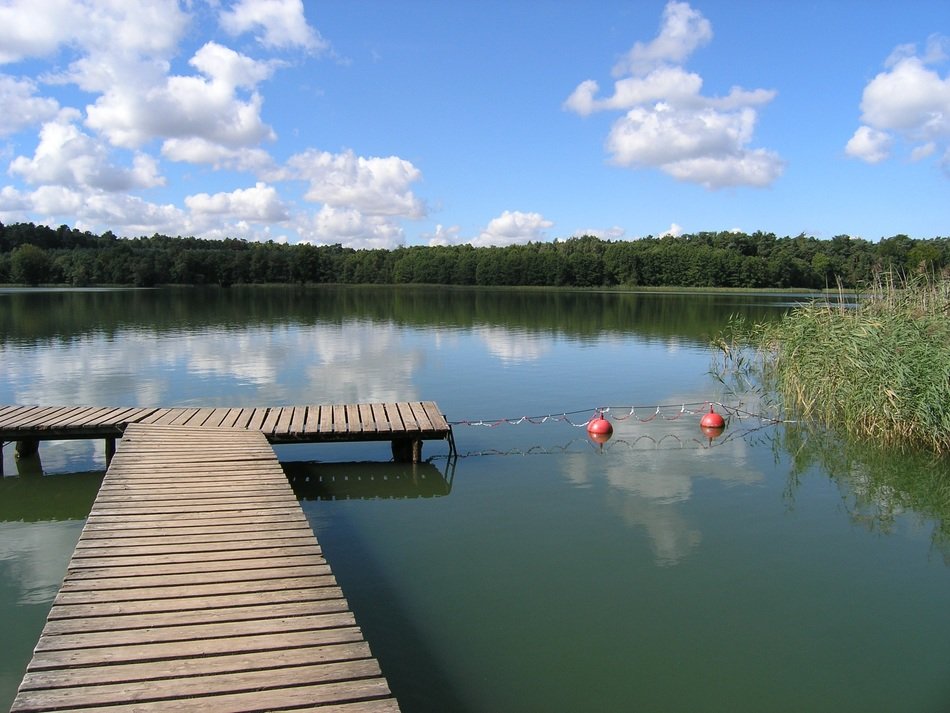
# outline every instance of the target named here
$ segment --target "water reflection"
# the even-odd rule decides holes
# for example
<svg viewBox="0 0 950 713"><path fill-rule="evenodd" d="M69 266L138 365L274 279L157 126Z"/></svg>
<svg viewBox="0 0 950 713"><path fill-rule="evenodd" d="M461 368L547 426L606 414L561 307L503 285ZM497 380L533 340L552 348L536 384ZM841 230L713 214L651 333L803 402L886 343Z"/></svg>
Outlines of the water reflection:
<svg viewBox="0 0 950 713"><path fill-rule="evenodd" d="M18 477L8 476L0 478L0 523L23 522L41 522L73 520L84 520L88 515L101 483L104 473L100 471L54 475L44 475L39 472L32 472Z"/></svg>
<svg viewBox="0 0 950 713"><path fill-rule="evenodd" d="M517 331L495 327L484 327L474 331L484 343L489 353L504 363L520 363L537 361L544 357L550 350L550 340L527 332Z"/></svg>
<svg viewBox="0 0 950 713"><path fill-rule="evenodd" d="M703 347L732 313L741 312L754 321L783 313L789 306L813 299L806 295L773 294L576 292L549 290L475 290L407 286L402 288L265 288L126 290L0 290L0 345L33 345L52 340L60 343L95 334L109 340L122 330L143 330L165 335L186 329L193 332L230 331L236 326L247 329L278 324L340 324L352 321L408 327L434 327L444 332L451 329L498 328L542 334L562 334L577 338L598 338L609 333L636 334L646 339L666 341L671 338Z"/></svg>
<svg viewBox="0 0 950 713"><path fill-rule="evenodd" d="M0 522L0 582L5 588L12 587L16 590L15 605L49 604L55 596L62 581L66 565L78 538L83 524L82 520L51 523L47 522L34 523L28 522Z"/></svg>
<svg viewBox="0 0 950 713"><path fill-rule="evenodd" d="M789 507L794 507L797 494L809 478L826 476L835 483L843 495L842 503L852 521L874 532L892 534L908 521L908 515L931 528L930 536L933 549L940 554L946 564L950 567L950 459L937 457L926 453L884 451L841 438L828 430L800 425L790 425L775 434L773 447L777 453L787 454L789 461L788 485L785 494Z"/></svg>
<svg viewBox="0 0 950 713"><path fill-rule="evenodd" d="M456 466L456 459L447 459L444 468L444 473L431 463L412 464L367 462L351 463L283 462L282 467L298 499L307 500L397 499L442 497L450 494Z"/></svg>
<svg viewBox="0 0 950 713"><path fill-rule="evenodd" d="M285 326L196 335L186 331L161 334L139 330L123 330L108 339L100 335L82 335L53 349L30 350L0 345L0 359L7 370L0 391L3 403L114 405L216 405L243 406L269 404L417 400L412 377L424 359L420 351L404 344L395 329L362 324L339 325Z"/></svg>

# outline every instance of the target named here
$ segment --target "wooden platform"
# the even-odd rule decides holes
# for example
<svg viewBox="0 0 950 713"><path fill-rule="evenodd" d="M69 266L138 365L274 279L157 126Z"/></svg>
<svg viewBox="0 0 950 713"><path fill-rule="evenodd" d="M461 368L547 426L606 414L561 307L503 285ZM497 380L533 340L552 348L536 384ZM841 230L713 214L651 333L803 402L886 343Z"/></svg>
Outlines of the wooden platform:
<svg viewBox="0 0 950 713"><path fill-rule="evenodd" d="M224 428L262 432L270 443L336 442L345 441L392 441L396 460L419 461L422 440L451 440L451 428L434 401L414 401L409 402L312 405L307 406L175 408L60 406L0 406L0 442L17 441L20 454L30 454L39 441L67 439L107 439L107 456L111 456L115 439L119 438L129 424L145 424Z"/></svg>
<svg viewBox="0 0 950 713"><path fill-rule="evenodd" d="M127 428L94 504L11 711L28 711L257 711L291 709L351 712L398 711L398 706L356 623L274 454L261 431L130 424Z"/></svg>

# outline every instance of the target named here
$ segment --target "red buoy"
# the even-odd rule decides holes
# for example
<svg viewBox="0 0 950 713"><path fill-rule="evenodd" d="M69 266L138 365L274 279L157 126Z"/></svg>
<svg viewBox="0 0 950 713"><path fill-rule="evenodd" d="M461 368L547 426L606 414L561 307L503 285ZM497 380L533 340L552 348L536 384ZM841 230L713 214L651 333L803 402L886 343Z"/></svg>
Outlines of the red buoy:
<svg viewBox="0 0 950 713"><path fill-rule="evenodd" d="M612 424L600 414L589 421L587 425L587 430L590 435L595 436L609 436L612 434L613 430Z"/></svg>
<svg viewBox="0 0 950 713"><path fill-rule="evenodd" d="M721 415L715 412L713 407L710 405L710 410L702 418L700 424L704 432L708 429L723 429L725 426L725 420Z"/></svg>

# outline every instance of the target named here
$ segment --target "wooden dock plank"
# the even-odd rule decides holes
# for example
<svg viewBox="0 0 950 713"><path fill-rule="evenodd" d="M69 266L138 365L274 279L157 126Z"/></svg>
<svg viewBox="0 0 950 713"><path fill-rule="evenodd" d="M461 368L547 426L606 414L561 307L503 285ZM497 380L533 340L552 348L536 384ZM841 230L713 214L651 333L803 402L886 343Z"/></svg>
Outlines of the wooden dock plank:
<svg viewBox="0 0 950 713"><path fill-rule="evenodd" d="M152 424L156 423L168 414L171 409L165 408L159 408L151 413L132 420L132 423Z"/></svg>
<svg viewBox="0 0 950 713"><path fill-rule="evenodd" d="M408 430L407 424L404 424L401 412L397 403L386 403L384 405L391 430L394 432L400 432Z"/></svg>
<svg viewBox="0 0 950 713"><path fill-rule="evenodd" d="M333 424L332 428L333 432L340 434L349 432L347 421L345 405L338 404L332 406L332 412Z"/></svg>
<svg viewBox="0 0 950 713"><path fill-rule="evenodd" d="M317 646L308 646L287 650L227 654L205 658L195 658L180 662L174 661L119 664L88 669L77 669L66 672L44 672L41 677L31 673L26 674L21 687L29 691L39 685L54 687L95 684L103 680L118 682L146 681L152 679L181 677L264 669L277 666L310 665L323 662L336 662L360 659L370 657L370 650L365 641Z"/></svg>
<svg viewBox="0 0 950 713"><path fill-rule="evenodd" d="M304 431L304 425L306 417L307 408L304 406L298 406L293 408L293 416L289 425L290 435L294 437L299 437Z"/></svg>
<svg viewBox="0 0 950 713"><path fill-rule="evenodd" d="M434 430L434 426L430 420L422 403L423 402L410 402L408 405L421 431L430 431Z"/></svg>
<svg viewBox="0 0 950 713"><path fill-rule="evenodd" d="M264 408L256 408L252 410L246 426L248 430L262 430L263 425L268 413L272 409Z"/></svg>
<svg viewBox="0 0 950 713"><path fill-rule="evenodd" d="M364 429L358 404L346 404L344 408L346 415L347 427L347 431L351 433L361 433Z"/></svg>
<svg viewBox="0 0 950 713"><path fill-rule="evenodd" d="M91 409L87 406L76 406L72 408L53 415L46 419L38 420L28 426L34 426L42 429L46 431L52 431L61 428L68 428L75 427L78 420L82 419L84 414L97 409Z"/></svg>
<svg viewBox="0 0 950 713"><path fill-rule="evenodd" d="M27 428L34 427L48 429L52 423L62 420L67 420L73 414L87 409L87 407L75 406L69 407L46 407L39 409L20 421L18 425L22 428Z"/></svg>
<svg viewBox="0 0 950 713"><path fill-rule="evenodd" d="M333 406L328 405L324 405L321 407L320 414L319 433L324 434L331 434L333 431Z"/></svg>
<svg viewBox="0 0 950 713"><path fill-rule="evenodd" d="M274 455L261 430L129 424L110 465L11 710L17 712L83 709L252 711L264 709L398 711L397 705ZM225 422L233 410L191 409L167 409L156 419L165 423ZM264 412L290 432L297 411L285 408ZM301 409L297 423L304 424L308 413Z"/></svg>
<svg viewBox="0 0 950 713"><path fill-rule="evenodd" d="M361 426L361 430L365 433L377 433L377 428L371 405L369 404L362 403L357 405L356 406Z"/></svg>
<svg viewBox="0 0 950 713"><path fill-rule="evenodd" d="M374 419L374 422L377 432L388 433L392 432L394 430L392 425L389 420L385 406L380 403L370 404Z"/></svg>
<svg viewBox="0 0 950 713"><path fill-rule="evenodd" d="M291 431L291 425L294 415L294 407L287 406L281 409L280 415L273 430L289 434Z"/></svg>
<svg viewBox="0 0 950 713"><path fill-rule="evenodd" d="M411 408L408 403L398 403L395 406L399 414L405 429L408 431L413 432L419 431L419 425Z"/></svg>
<svg viewBox="0 0 950 713"><path fill-rule="evenodd" d="M88 426L95 425L111 427L136 417L140 412L149 410L135 407L121 407L112 409L103 409L102 411L89 414L80 419L73 420L70 425L79 426Z"/></svg>
<svg viewBox="0 0 950 713"><path fill-rule="evenodd" d="M388 687L379 677L346 681L308 684L304 681L275 684L283 687L215 695L216 691L208 691L204 693L190 692L188 698L174 699L174 711L214 711L218 713L237 713L270 710L274 699L279 699L297 710L306 705L325 705L378 698L390 695ZM170 704L168 699L151 697L146 693L144 698L137 698L131 695L127 699L134 702L123 705L110 705L108 710L117 713L159 711L167 711ZM86 708L96 703L74 704L71 709ZM35 710L35 708L19 708L15 702L12 713L22 710ZM55 696L56 710L70 710L61 706ZM207 678L210 684L214 678L200 677L197 681Z"/></svg>
<svg viewBox="0 0 950 713"><path fill-rule="evenodd" d="M110 413L114 410L107 406L96 408L88 408L82 412L70 417L68 421L65 425L75 428L79 428L98 421L101 417Z"/></svg>
<svg viewBox="0 0 950 713"><path fill-rule="evenodd" d="M263 431L266 435L274 432L281 417L284 411L283 407L271 407L259 430Z"/></svg>
<svg viewBox="0 0 950 713"><path fill-rule="evenodd" d="M310 434L319 432L321 405L311 405L307 407L307 414L304 426L304 433Z"/></svg>
<svg viewBox="0 0 950 713"><path fill-rule="evenodd" d="M344 599L339 586L322 586L238 593L208 594L201 597L184 596L145 600L72 602L53 606L48 616L50 622L61 620L103 618L136 614L147 614L196 611L202 609L213 610L246 606L272 606L288 603L301 602L312 603L318 601Z"/></svg>
<svg viewBox="0 0 950 713"><path fill-rule="evenodd" d="M285 602L281 603L269 602L265 604L242 606L231 606L214 609L201 608L169 612L159 612L128 614L81 618L77 617L50 619L44 629L46 636L62 636L81 633L108 632L120 629L131 630L158 627L172 627L193 624L223 623L303 616L314 616L348 611L348 604L341 598L330 600Z"/></svg>
<svg viewBox="0 0 950 713"><path fill-rule="evenodd" d="M186 587L177 586L156 587L149 591L150 599L142 600L140 590L130 589L110 589L106 588L92 589L83 589L77 588L73 591L60 590L53 604L100 604L138 602L167 602L194 597L212 597L250 594L308 588L332 587L336 585L335 578L328 572L303 576L295 572L285 573L281 576L275 576L258 580L250 580L199 584Z"/></svg>

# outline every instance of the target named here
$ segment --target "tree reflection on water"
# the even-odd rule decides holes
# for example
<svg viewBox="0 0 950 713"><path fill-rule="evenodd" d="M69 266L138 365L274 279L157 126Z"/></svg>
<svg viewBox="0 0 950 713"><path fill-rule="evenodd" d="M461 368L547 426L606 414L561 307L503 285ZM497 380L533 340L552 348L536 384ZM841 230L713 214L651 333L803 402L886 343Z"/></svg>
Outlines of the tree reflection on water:
<svg viewBox="0 0 950 713"><path fill-rule="evenodd" d="M941 554L945 563L950 566L950 459L922 452L885 450L866 443L845 439L832 431L812 425L788 424L785 429L775 430L773 444L777 454L785 453L789 456L790 470L785 496L790 505L794 503L796 492L808 476L824 473L838 485L843 497L843 505L853 522L867 527L870 531L885 534L893 533L902 515L914 512L920 521L933 522L931 537L933 549Z"/></svg>

